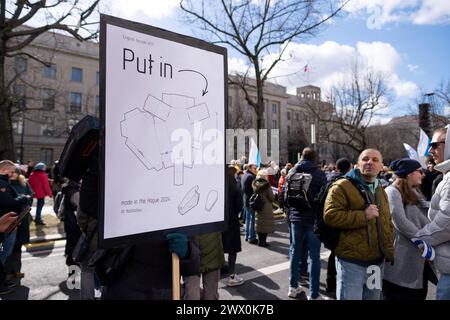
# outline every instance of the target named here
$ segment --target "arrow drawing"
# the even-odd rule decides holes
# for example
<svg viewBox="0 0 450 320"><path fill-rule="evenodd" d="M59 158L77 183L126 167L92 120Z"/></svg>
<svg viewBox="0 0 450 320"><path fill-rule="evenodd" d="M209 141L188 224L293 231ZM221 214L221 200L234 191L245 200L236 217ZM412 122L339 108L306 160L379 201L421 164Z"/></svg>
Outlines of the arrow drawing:
<svg viewBox="0 0 450 320"><path fill-rule="evenodd" d="M205 80L206 84L205 89L202 89L202 96L203 96L207 93L209 92L207 91L208 85L208 81L206 77L201 73L197 71L188 69L183 69L185 70L180 70L177 72L193 72L198 74L202 76Z"/></svg>

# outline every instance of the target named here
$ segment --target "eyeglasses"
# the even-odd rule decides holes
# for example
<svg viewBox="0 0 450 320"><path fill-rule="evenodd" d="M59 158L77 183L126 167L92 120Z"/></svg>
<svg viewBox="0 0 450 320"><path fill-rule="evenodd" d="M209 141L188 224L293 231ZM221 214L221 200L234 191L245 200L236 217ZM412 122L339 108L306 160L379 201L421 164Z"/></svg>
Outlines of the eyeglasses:
<svg viewBox="0 0 450 320"><path fill-rule="evenodd" d="M439 146L439 144L445 144L445 141L440 141L436 142L431 142L430 144L430 148L433 149L437 149Z"/></svg>

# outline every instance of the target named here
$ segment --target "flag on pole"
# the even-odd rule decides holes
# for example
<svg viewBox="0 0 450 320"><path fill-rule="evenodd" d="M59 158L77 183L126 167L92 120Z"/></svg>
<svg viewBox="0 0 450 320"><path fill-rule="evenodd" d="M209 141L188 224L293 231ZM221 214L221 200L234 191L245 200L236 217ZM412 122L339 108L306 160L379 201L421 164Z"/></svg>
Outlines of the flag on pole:
<svg viewBox="0 0 450 320"><path fill-rule="evenodd" d="M405 143L403 143L404 147L406 150L408 154L409 158L420 162L418 153L417 152L414 148L409 145Z"/></svg>
<svg viewBox="0 0 450 320"><path fill-rule="evenodd" d="M256 144L253 138L251 138L250 143L250 150L249 155L248 164L255 164L258 168L260 165L261 160L260 157L260 153Z"/></svg>
<svg viewBox="0 0 450 320"><path fill-rule="evenodd" d="M447 132L445 141L444 156L444 160L448 160L450 157L450 125L447 125L446 128L447 128Z"/></svg>
<svg viewBox="0 0 450 320"><path fill-rule="evenodd" d="M420 160L419 161L424 169L428 168L427 167L426 162L426 157L428 154L429 144L431 141L430 139L424 131L420 128L420 136L418 145L417 150L418 155Z"/></svg>

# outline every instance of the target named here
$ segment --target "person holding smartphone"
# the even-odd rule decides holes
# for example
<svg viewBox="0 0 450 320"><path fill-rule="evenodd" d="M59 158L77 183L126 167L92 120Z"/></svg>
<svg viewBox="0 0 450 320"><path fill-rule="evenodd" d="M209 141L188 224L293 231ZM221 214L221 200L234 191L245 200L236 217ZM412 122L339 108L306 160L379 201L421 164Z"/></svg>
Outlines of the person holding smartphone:
<svg viewBox="0 0 450 320"><path fill-rule="evenodd" d="M30 239L29 221L30 217L29 211L30 212L33 200L32 196L33 192L27 182L24 175L22 175L21 169L17 167L10 179L11 187L20 195L25 196L29 196L28 202L21 207L18 218L19 222L16 233L15 241L10 253L7 257L4 265L8 280L20 279L24 277L24 273L21 272L21 261L22 245L29 243Z"/></svg>
<svg viewBox="0 0 450 320"><path fill-rule="evenodd" d="M9 183L9 179L14 173L16 168L14 163L9 160L2 160L0 163L0 217L12 212L19 213L22 206L28 202L28 196L19 196ZM10 288L15 286L15 283L6 282L6 277L3 266L7 256L3 253L7 252L9 247L14 245L14 242L8 233L4 238L2 242L3 250L0 254L0 294L6 294L11 292Z"/></svg>

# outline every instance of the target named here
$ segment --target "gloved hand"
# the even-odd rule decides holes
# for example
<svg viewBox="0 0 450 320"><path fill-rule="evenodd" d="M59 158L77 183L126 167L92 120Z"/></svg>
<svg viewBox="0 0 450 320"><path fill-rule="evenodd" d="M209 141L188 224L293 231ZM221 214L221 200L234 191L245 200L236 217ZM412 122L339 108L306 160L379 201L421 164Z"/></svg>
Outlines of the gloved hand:
<svg viewBox="0 0 450 320"><path fill-rule="evenodd" d="M435 251L432 247L432 246L427 244L427 243L420 239L416 238L412 238L411 240L418 248L422 250L422 252L421 256L427 260L429 261L433 261L435 257Z"/></svg>
<svg viewBox="0 0 450 320"><path fill-rule="evenodd" d="M188 252L188 239L186 235L181 233L170 233L166 235L166 237L169 241L169 251L173 253L176 253L180 259L181 259L185 258Z"/></svg>

